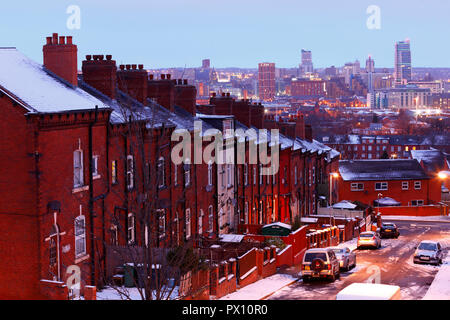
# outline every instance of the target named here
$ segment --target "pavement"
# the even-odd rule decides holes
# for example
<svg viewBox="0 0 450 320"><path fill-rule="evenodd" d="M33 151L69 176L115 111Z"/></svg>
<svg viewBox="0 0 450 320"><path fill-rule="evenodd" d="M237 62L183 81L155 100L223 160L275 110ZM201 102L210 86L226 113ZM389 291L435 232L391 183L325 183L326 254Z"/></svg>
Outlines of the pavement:
<svg viewBox="0 0 450 320"><path fill-rule="evenodd" d="M433 222L446 223L450 223L450 216L398 216L393 216L383 215L381 220L394 221L405 221L426 222Z"/></svg>
<svg viewBox="0 0 450 320"><path fill-rule="evenodd" d="M440 268L427 292L423 298L423 300L450 300L450 255L448 252L446 258L443 259L443 263Z"/></svg>

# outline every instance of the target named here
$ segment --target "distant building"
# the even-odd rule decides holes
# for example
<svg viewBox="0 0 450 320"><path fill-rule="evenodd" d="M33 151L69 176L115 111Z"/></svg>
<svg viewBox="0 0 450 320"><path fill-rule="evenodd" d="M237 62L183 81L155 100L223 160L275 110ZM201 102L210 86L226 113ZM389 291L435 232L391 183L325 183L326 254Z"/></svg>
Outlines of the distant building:
<svg viewBox="0 0 450 320"><path fill-rule="evenodd" d="M395 88L383 89L375 91L375 108L399 108L410 109L423 108L428 107L432 105L431 92L430 88L420 88L416 86L406 85L408 86L398 86Z"/></svg>
<svg viewBox="0 0 450 320"><path fill-rule="evenodd" d="M301 66L300 66L302 74L309 73L313 73L314 71L312 60L312 55L311 51L309 51L302 49L301 52L301 60L302 58Z"/></svg>
<svg viewBox="0 0 450 320"><path fill-rule="evenodd" d="M276 94L275 70L275 63L259 63L258 68L258 95L261 100L266 101L272 101Z"/></svg>
<svg viewBox="0 0 450 320"><path fill-rule="evenodd" d="M395 72L394 70L395 78L395 85L403 85L408 83L411 79L412 70L411 69L411 58L410 43L408 39L404 41L400 41L396 43L395 48Z"/></svg>
<svg viewBox="0 0 450 320"><path fill-rule="evenodd" d="M316 80L296 79L291 80L291 96L326 96L326 82L323 80Z"/></svg>
<svg viewBox="0 0 450 320"><path fill-rule="evenodd" d="M205 69L209 69L210 67L210 59L205 59L203 60L202 61L202 68Z"/></svg>
<svg viewBox="0 0 450 320"><path fill-rule="evenodd" d="M374 73L375 71L375 63L373 59L372 59L370 55L366 61L366 69L365 69L367 73Z"/></svg>

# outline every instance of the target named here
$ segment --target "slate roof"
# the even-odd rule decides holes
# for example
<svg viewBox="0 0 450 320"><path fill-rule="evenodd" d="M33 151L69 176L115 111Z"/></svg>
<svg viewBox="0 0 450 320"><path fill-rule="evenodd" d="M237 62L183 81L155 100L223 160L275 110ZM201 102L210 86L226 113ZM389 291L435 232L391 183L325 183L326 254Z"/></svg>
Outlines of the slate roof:
<svg viewBox="0 0 450 320"><path fill-rule="evenodd" d="M343 160L339 161L339 173L344 181L378 181L401 180L415 180L428 179L427 175L417 160L389 159L385 159L381 160Z"/></svg>
<svg viewBox="0 0 450 320"><path fill-rule="evenodd" d="M423 162L425 169L428 173L433 173L435 174L440 171L448 169L446 163L450 157L441 151L434 149L429 150L411 150L411 157L419 162Z"/></svg>
<svg viewBox="0 0 450 320"><path fill-rule="evenodd" d="M15 48L0 48L0 90L15 100L31 113L52 113L95 109L96 105L99 108L109 108L102 101L89 94L80 88L72 86L71 84L47 70L41 65L35 62L27 57Z"/></svg>

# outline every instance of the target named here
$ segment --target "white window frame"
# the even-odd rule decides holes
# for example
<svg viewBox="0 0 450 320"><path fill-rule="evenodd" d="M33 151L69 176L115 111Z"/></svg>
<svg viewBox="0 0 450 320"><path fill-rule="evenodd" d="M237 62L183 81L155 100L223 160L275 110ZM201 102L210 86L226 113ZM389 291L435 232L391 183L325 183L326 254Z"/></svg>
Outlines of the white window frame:
<svg viewBox="0 0 450 320"><path fill-rule="evenodd" d="M355 183L351 183L351 191L364 191L364 183L357 182Z"/></svg>
<svg viewBox="0 0 450 320"><path fill-rule="evenodd" d="M203 221L204 213L202 209L200 209L200 213L198 219L198 232L200 236L203 232Z"/></svg>
<svg viewBox="0 0 450 320"><path fill-rule="evenodd" d="M136 221L135 216L133 213L129 213L127 217L127 240L128 244L130 244L130 245L135 243L136 232L135 223Z"/></svg>
<svg viewBox="0 0 450 320"><path fill-rule="evenodd" d="M74 178L74 188L83 187L84 185L84 174L83 155L83 151L80 149L74 151L73 156L73 160L74 160L73 164Z"/></svg>
<svg viewBox="0 0 450 320"><path fill-rule="evenodd" d="M212 204L208 209L209 210L208 221L208 232L211 233L213 232L214 228L214 212Z"/></svg>
<svg viewBox="0 0 450 320"><path fill-rule="evenodd" d="M165 159L164 157L160 157L158 160L157 165L157 177L158 181L157 181L159 189L165 187L166 183L165 178Z"/></svg>
<svg viewBox="0 0 450 320"><path fill-rule="evenodd" d="M232 181L232 177L231 164L227 164L226 171L227 169L227 186L228 188L232 186L233 185Z"/></svg>
<svg viewBox="0 0 450 320"><path fill-rule="evenodd" d="M191 235L191 212L189 207L185 212L185 222L186 234L186 238L187 240L190 239Z"/></svg>
<svg viewBox="0 0 450 320"><path fill-rule="evenodd" d="M188 187L191 183L191 167L189 159L188 161L187 159L183 167L184 169L184 177L185 187ZM187 170L185 169L188 168Z"/></svg>
<svg viewBox="0 0 450 320"><path fill-rule="evenodd" d="M159 236L160 240L161 239L165 238L166 234L166 214L164 209L159 209L157 210L159 222L158 226Z"/></svg>
<svg viewBox="0 0 450 320"><path fill-rule="evenodd" d="M130 190L134 188L134 158L132 155L128 155L127 158L126 166L127 174L127 186L128 190Z"/></svg>
<svg viewBox="0 0 450 320"><path fill-rule="evenodd" d="M208 164L208 185L211 186L213 185L213 166L211 162L211 160Z"/></svg>
<svg viewBox="0 0 450 320"><path fill-rule="evenodd" d="M375 182L375 190L378 191L384 191L388 190L388 182ZM377 184L381 184L381 187L379 188L377 188Z"/></svg>
<svg viewBox="0 0 450 320"><path fill-rule="evenodd" d="M244 185L247 186L248 184L248 165L246 164L244 164Z"/></svg>
<svg viewBox="0 0 450 320"><path fill-rule="evenodd" d="M76 216L74 225L75 245L75 257L79 257L83 256L87 254L86 245L86 220L84 215L81 215L77 217ZM81 243L81 248L80 246Z"/></svg>
<svg viewBox="0 0 450 320"><path fill-rule="evenodd" d="M100 176L98 170L98 165L99 155L94 155L92 161L93 161L93 165L92 172L93 178L99 178Z"/></svg>
<svg viewBox="0 0 450 320"><path fill-rule="evenodd" d="M414 181L414 189L417 190L421 190L422 188L422 181Z"/></svg>
<svg viewBox="0 0 450 320"><path fill-rule="evenodd" d="M402 181L402 190L409 190L409 181Z"/></svg>

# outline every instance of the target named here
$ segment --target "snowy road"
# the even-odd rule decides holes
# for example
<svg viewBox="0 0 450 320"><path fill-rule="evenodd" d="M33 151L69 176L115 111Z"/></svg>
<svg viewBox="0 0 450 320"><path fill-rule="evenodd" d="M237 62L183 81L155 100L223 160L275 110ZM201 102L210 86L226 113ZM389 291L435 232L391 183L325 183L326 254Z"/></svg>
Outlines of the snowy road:
<svg viewBox="0 0 450 320"><path fill-rule="evenodd" d="M272 300L324 300L335 299L336 294L351 283L358 282L365 282L371 279L379 278L381 283L401 286L402 299L413 300L422 299L426 293L440 267L428 265L415 265L412 261L415 246L423 239L440 241L444 248L450 248L450 223L411 222L395 221L401 232L399 239L382 239L382 248L375 250L356 250L357 256L357 267L349 271L341 273L341 278L333 283L325 281L320 281L304 284L300 281L282 289L268 298Z"/></svg>

